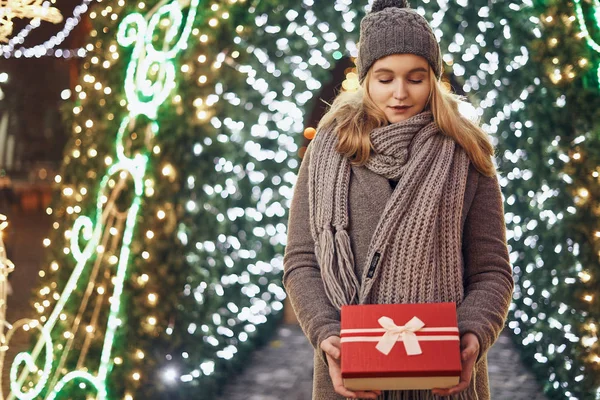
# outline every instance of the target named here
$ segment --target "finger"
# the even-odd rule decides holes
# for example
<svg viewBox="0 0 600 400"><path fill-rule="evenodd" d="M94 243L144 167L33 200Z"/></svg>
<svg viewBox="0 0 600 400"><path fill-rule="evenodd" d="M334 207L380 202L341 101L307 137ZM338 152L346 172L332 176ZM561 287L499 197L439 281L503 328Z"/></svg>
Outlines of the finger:
<svg viewBox="0 0 600 400"><path fill-rule="evenodd" d="M450 388L436 388L432 389L432 393L435 395L442 396L447 396L459 393L459 392L463 391L468 388L469 384L468 382L463 382L462 380L459 384Z"/></svg>
<svg viewBox="0 0 600 400"><path fill-rule="evenodd" d="M471 353L471 354L466 355L466 357L462 363L461 379L460 380L465 382L470 383L475 362L476 357L475 353Z"/></svg>
<svg viewBox="0 0 600 400"><path fill-rule="evenodd" d="M351 398L357 398L356 393L352 392L344 387L342 378L341 373L339 366L333 363L330 363L329 372L335 392L343 396Z"/></svg>
<svg viewBox="0 0 600 400"><path fill-rule="evenodd" d="M461 392L467 389L469 385L469 382L467 382L461 381L458 385L454 387L449 389L449 395L453 395Z"/></svg>
<svg viewBox="0 0 600 400"><path fill-rule="evenodd" d="M355 392L358 398L362 398L375 399L381 394L381 391L357 391Z"/></svg>
<svg viewBox="0 0 600 400"><path fill-rule="evenodd" d="M354 392L349 390L344 386L342 382L341 375L330 373L332 379L335 392L343 396L352 398L356 398L358 397L357 393Z"/></svg>
<svg viewBox="0 0 600 400"><path fill-rule="evenodd" d="M443 396L448 396L449 394L449 389L444 389L436 388L431 390L434 395Z"/></svg>
<svg viewBox="0 0 600 400"><path fill-rule="evenodd" d="M355 392L357 397L360 399L376 399L379 395L372 392L365 392L357 391L359 392Z"/></svg>
<svg viewBox="0 0 600 400"><path fill-rule="evenodd" d="M465 361L470 358L476 358L478 351L478 349L476 345L472 344L463 349L461 353L462 362L463 361Z"/></svg>
<svg viewBox="0 0 600 400"><path fill-rule="evenodd" d="M358 398L357 394L347 389L342 385L337 385L339 386L334 386L335 392L338 394L347 398Z"/></svg>
<svg viewBox="0 0 600 400"><path fill-rule="evenodd" d="M324 351L333 358L337 360L340 358L340 350L335 346L328 341L324 341L321 346L323 351Z"/></svg>

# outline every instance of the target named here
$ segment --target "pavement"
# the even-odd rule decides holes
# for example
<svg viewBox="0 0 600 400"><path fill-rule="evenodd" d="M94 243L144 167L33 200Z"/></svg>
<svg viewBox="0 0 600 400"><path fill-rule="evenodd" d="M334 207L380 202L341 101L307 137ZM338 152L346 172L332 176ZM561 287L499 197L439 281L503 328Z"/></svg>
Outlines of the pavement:
<svg viewBox="0 0 600 400"><path fill-rule="evenodd" d="M249 367L231 380L217 400L310 400L312 392L313 349L298 325L286 324L280 326L274 338L262 349L254 353L248 362ZM488 353L488 364L490 381L491 399L496 400L546 400L541 388L531 373L525 368L511 339L509 331L505 331Z"/></svg>

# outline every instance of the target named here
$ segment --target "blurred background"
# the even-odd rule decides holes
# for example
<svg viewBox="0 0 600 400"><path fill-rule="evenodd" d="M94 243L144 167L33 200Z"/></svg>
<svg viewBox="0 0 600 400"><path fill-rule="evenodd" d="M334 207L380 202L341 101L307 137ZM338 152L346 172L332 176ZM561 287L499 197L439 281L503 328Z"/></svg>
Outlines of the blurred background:
<svg viewBox="0 0 600 400"><path fill-rule="evenodd" d="M312 349L297 323L281 282L289 206L300 161L322 115L339 90L355 91L358 84L354 62L360 20L370 6L368 1L185 0L180 1L62 0L0 3L2 43L0 53L0 211L9 222L2 232L7 257L15 266L11 273L2 257L1 313L9 323L2 334L2 398L124 399L309 399L312 385ZM600 351L598 343L600 251L600 26L600 3L596 0L414 0L410 4L429 20L441 44L447 85L466 98L463 114L480 120L496 146L496 162L504 197L508 241L516 285L507 327L489 354L492 399L600 399Z"/></svg>

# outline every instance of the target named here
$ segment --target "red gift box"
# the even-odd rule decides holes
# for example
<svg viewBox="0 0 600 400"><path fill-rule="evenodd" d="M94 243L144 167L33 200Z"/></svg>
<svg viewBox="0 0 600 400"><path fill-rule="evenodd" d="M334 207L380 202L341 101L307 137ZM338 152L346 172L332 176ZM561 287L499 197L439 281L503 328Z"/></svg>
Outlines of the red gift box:
<svg viewBox="0 0 600 400"><path fill-rule="evenodd" d="M457 324L456 307L455 303L429 303L425 304L344 305L341 310L341 372L345 388L352 390L414 390L452 387L459 383L461 370L460 351L460 339Z"/></svg>

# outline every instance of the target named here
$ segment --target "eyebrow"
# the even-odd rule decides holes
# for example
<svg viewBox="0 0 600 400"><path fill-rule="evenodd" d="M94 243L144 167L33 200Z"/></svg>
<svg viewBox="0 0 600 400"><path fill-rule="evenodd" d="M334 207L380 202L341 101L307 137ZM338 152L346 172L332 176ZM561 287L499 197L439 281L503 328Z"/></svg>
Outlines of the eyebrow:
<svg viewBox="0 0 600 400"><path fill-rule="evenodd" d="M409 74L416 72L428 72L427 68L419 67L408 71L408 75ZM391 70L386 68L380 68L376 70L375 69L374 73L387 72L391 73L395 72Z"/></svg>

